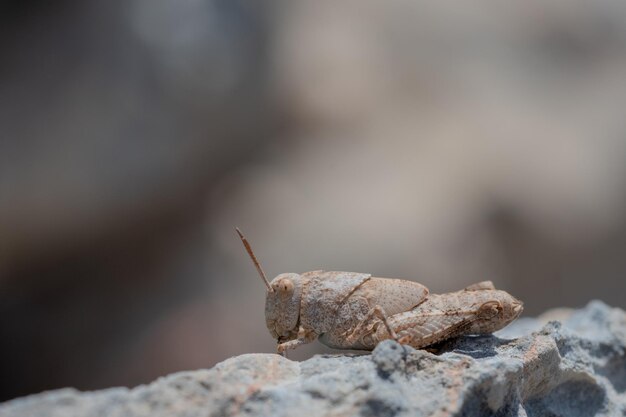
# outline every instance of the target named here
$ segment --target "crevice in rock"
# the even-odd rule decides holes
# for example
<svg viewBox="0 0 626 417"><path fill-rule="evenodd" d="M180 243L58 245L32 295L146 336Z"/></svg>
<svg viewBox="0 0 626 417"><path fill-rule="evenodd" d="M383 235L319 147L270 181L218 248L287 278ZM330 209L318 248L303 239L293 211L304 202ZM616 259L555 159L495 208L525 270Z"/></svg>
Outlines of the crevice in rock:
<svg viewBox="0 0 626 417"><path fill-rule="evenodd" d="M569 380L557 386L545 395L539 398L535 398L528 401L523 405L528 417L543 417L547 416L562 417L586 417L598 415L598 412L603 408L606 397L605 390L594 381L585 379L587 380Z"/></svg>

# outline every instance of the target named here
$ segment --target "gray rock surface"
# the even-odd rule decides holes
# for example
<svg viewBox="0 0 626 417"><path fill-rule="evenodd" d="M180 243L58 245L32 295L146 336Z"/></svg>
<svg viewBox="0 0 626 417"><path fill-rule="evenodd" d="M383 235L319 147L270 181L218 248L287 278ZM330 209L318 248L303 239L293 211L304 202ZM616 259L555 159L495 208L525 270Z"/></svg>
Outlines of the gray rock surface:
<svg viewBox="0 0 626 417"><path fill-rule="evenodd" d="M225 360L211 369L177 373L133 389L119 388L82 393L72 389L57 390L10 401L0 405L0 417L113 416L294 416L469 416L626 416L626 312L595 300L581 310L553 310L536 319L522 319L496 336L466 337L442 345L438 354L402 346L392 341L383 342L370 354L342 354L317 356L302 362L295 362L274 354L247 354ZM557 316L563 321L542 322Z"/></svg>

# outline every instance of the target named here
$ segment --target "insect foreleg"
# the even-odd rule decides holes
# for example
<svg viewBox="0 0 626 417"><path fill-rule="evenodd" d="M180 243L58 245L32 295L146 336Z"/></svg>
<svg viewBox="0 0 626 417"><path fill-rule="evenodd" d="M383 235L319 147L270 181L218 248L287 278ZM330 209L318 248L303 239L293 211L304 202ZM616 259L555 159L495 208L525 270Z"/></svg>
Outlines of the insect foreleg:
<svg viewBox="0 0 626 417"><path fill-rule="evenodd" d="M299 346L313 342L317 338L317 334L300 326L297 339L291 340L277 345L277 352L281 354L285 353L289 349L295 349Z"/></svg>

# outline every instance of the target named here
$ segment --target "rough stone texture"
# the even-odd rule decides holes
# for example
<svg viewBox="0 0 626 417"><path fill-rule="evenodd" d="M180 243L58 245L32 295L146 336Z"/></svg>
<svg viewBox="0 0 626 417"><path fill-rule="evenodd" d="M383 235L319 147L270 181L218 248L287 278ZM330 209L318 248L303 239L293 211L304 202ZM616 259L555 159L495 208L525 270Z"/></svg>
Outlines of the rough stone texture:
<svg viewBox="0 0 626 417"><path fill-rule="evenodd" d="M133 389L119 388L83 393L70 389L57 390L14 400L0 405L0 417L47 416L229 416L233 415L266 416L421 416L615 416L626 415L626 312L595 301L577 311L553 310L536 319L522 319L496 336L464 337L441 346L439 355L402 346L392 341L381 343L372 354L345 354L318 356L299 363L271 354L249 354L231 358L210 369L178 373ZM558 316L563 323L554 321L541 325L544 320ZM521 333L526 334L517 339L506 339Z"/></svg>

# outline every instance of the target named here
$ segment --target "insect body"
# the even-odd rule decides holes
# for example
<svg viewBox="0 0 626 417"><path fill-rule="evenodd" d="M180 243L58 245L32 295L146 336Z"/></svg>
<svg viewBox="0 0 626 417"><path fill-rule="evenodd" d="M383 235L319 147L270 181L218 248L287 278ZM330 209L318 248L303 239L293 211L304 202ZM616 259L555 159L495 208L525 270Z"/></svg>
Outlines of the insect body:
<svg viewBox="0 0 626 417"><path fill-rule="evenodd" d="M329 347L341 349L372 350L380 341L391 338L416 348L422 348L447 339L467 334L489 334L504 327L520 315L522 311L522 303L504 291L496 290L490 281L479 282L460 291L438 295L430 294L426 287L413 281L375 277L362 273L330 271L313 271L300 274L291 273L281 274L268 282L247 241L237 228L238 233L267 287L265 313L268 330L277 341L280 353L318 339Z"/></svg>

